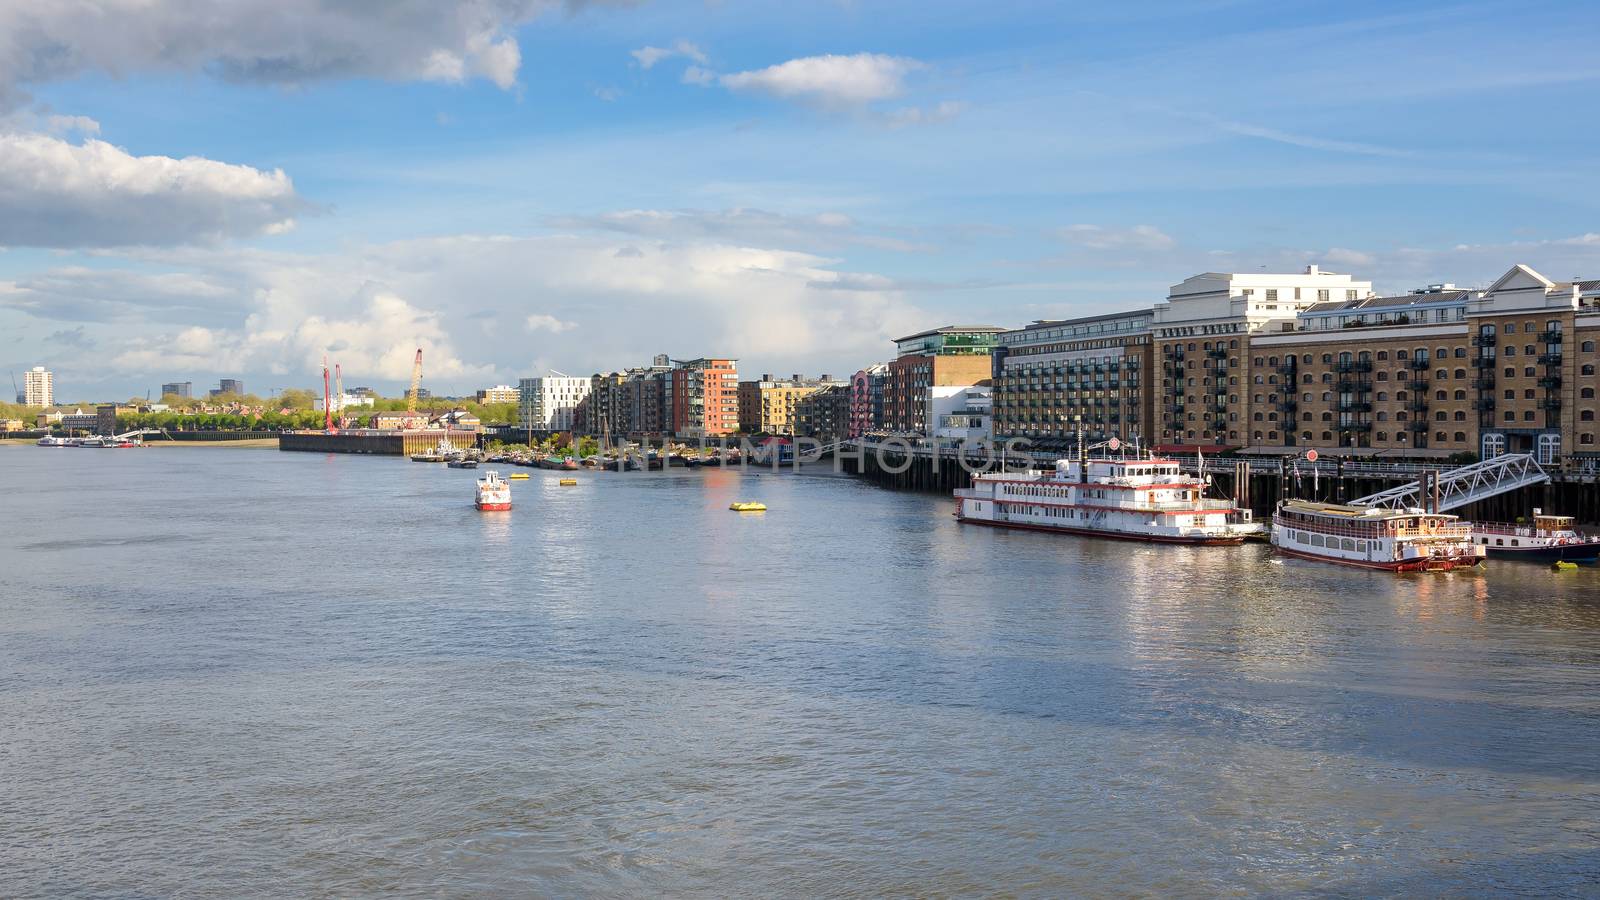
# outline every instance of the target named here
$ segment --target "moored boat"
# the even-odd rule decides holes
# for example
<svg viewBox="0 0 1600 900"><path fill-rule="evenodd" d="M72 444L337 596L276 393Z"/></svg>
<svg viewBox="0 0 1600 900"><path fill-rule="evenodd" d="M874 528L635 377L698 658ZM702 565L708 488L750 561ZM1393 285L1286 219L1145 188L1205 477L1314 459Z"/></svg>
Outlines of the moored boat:
<svg viewBox="0 0 1600 900"><path fill-rule="evenodd" d="M477 460L469 458L463 457L460 458L448 460L446 464L448 468L463 469L476 469L478 465Z"/></svg>
<svg viewBox="0 0 1600 900"><path fill-rule="evenodd" d="M1600 558L1600 538L1584 535L1576 530L1574 517L1545 515L1536 509L1530 523L1472 523L1470 540L1484 548L1490 557L1546 562L1561 561L1594 561Z"/></svg>
<svg viewBox="0 0 1600 900"><path fill-rule="evenodd" d="M1178 462L1164 459L1085 459L1057 461L1054 472L1032 471L976 474L971 488L956 491L958 520L970 523L1080 535L1155 542L1222 545L1239 544L1264 528L1252 519L1251 512L1227 500L1205 499L1205 483L1182 474Z"/></svg>
<svg viewBox="0 0 1600 900"><path fill-rule="evenodd" d="M509 483L501 478L496 470L488 470L476 482L475 507L481 511L503 511L511 509L511 495Z"/></svg>
<svg viewBox="0 0 1600 900"><path fill-rule="evenodd" d="M1486 550L1472 540L1471 527L1451 514L1427 512L1421 509L1395 509L1304 500L1282 500L1273 519L1272 544L1284 555L1358 567L1397 571L1446 571L1481 564Z"/></svg>

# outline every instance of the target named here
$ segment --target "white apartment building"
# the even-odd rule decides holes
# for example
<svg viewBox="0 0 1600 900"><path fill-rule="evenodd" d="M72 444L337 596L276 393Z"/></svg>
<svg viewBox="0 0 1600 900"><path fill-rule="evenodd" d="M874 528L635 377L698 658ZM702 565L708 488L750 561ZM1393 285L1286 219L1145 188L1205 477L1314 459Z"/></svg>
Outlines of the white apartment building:
<svg viewBox="0 0 1600 900"><path fill-rule="evenodd" d="M53 380L53 373L47 370L42 366L37 366L24 373L24 405L32 407L48 407L54 405Z"/></svg>
<svg viewBox="0 0 1600 900"><path fill-rule="evenodd" d="M331 398L334 413L341 412L348 408L357 407L373 407L375 398L369 395L360 395L347 392ZM320 397L315 399L315 411L323 411L327 401Z"/></svg>
<svg viewBox="0 0 1600 900"><path fill-rule="evenodd" d="M1300 273L1203 273L1171 287L1167 300L1154 306L1154 327L1157 339L1173 339L1201 335L1220 335L1295 330L1295 320L1299 313L1319 302L1360 300L1372 295L1372 283L1343 274L1323 271L1313 264Z"/></svg>
<svg viewBox="0 0 1600 900"><path fill-rule="evenodd" d="M519 417L524 427L537 431L572 431L575 424L575 412L580 402L589 395L592 380L586 377L544 376L519 379Z"/></svg>

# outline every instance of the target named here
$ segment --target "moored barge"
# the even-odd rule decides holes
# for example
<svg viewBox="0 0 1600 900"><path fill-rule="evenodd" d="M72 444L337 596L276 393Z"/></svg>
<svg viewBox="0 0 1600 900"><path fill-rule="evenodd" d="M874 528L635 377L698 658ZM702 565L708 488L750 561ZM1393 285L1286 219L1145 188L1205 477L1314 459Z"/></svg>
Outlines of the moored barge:
<svg viewBox="0 0 1600 900"><path fill-rule="evenodd" d="M1444 571L1480 565L1486 555L1484 547L1473 542L1470 525L1460 522L1457 516L1414 509L1389 509L1371 506L1326 503L1304 500L1281 501L1272 523L1272 544L1284 555L1357 567L1397 571Z"/></svg>

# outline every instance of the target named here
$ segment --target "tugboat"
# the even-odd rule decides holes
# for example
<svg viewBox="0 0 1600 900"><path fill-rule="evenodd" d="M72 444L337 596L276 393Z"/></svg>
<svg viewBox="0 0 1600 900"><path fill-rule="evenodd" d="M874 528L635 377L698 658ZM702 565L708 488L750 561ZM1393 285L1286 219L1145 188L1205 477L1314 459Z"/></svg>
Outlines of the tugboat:
<svg viewBox="0 0 1600 900"><path fill-rule="evenodd" d="M1472 523L1471 540L1486 550L1490 557L1543 562L1568 561L1593 562L1600 558L1600 538L1586 536L1575 530L1575 518L1567 516L1544 515L1541 510L1535 508L1532 524Z"/></svg>
<svg viewBox="0 0 1600 900"><path fill-rule="evenodd" d="M438 444L430 450L410 455L413 461L424 462L446 462L461 455L461 451L452 444L447 437L441 437Z"/></svg>
<svg viewBox="0 0 1600 900"><path fill-rule="evenodd" d="M477 479L475 506L479 511L507 511L511 509L511 495L509 483L501 478L496 470L487 470L482 478Z"/></svg>

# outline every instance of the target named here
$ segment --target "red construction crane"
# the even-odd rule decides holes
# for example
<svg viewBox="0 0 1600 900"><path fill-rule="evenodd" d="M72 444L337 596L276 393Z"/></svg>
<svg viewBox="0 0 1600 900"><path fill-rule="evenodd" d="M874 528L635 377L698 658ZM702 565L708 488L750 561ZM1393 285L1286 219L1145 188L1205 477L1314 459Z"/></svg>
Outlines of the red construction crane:
<svg viewBox="0 0 1600 900"><path fill-rule="evenodd" d="M330 399L330 375L327 363L326 356L324 355L322 367L322 371L324 382L324 401L325 423L325 432L331 433L333 430L332 415L332 411Z"/></svg>

